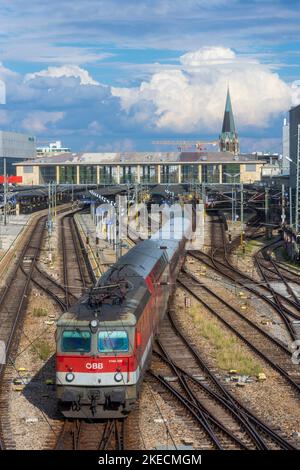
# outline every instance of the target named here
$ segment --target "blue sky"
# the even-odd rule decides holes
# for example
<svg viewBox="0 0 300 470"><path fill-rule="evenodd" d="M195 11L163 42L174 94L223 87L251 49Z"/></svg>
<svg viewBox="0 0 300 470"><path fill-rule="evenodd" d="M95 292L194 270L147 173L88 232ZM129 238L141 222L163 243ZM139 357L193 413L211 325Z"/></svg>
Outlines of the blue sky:
<svg viewBox="0 0 300 470"><path fill-rule="evenodd" d="M258 0L150 0L65 0L46 2L38 0L0 0L0 79L6 84L6 103L0 104L0 128L35 134L41 140L60 139L74 150L99 151L128 150L154 150L153 139L216 139L220 130L228 83L231 91L234 113L243 151L265 150L280 151L282 120L291 106L300 103L300 1Z"/></svg>

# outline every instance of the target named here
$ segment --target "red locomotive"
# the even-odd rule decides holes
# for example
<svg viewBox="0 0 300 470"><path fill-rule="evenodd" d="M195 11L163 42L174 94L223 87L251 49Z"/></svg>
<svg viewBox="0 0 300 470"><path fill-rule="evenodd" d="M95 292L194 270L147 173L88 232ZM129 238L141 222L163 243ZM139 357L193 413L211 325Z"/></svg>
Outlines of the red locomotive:
<svg viewBox="0 0 300 470"><path fill-rule="evenodd" d="M139 243L125 255L99 279L95 287L58 319L57 328L56 383L60 409L65 417L86 418L98 419L124 417L129 413L138 397L141 389L143 378L151 359L153 340L158 330L159 324L165 313L175 281L183 260L186 239L160 240L150 239ZM182 224L182 219L175 220L174 224Z"/></svg>

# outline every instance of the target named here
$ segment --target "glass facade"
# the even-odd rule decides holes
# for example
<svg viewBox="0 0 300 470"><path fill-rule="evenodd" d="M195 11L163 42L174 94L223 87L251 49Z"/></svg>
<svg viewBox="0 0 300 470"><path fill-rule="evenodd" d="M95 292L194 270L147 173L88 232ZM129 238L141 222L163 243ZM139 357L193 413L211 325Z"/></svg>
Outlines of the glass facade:
<svg viewBox="0 0 300 470"><path fill-rule="evenodd" d="M42 184L46 184L54 182L56 182L56 167L54 166L48 166L44 167L41 167L40 170L40 183Z"/></svg>
<svg viewBox="0 0 300 470"><path fill-rule="evenodd" d="M198 165L194 164L190 164L186 165L182 165L181 170L181 179L182 183L195 183L199 181L199 171Z"/></svg>
<svg viewBox="0 0 300 470"><path fill-rule="evenodd" d="M137 166L133 166L129 165L131 166L121 166L120 169L120 182L121 184L134 183L137 179Z"/></svg>
<svg viewBox="0 0 300 470"><path fill-rule="evenodd" d="M157 166L153 165L145 165L141 166L141 170L140 177L141 183L157 183L158 181L158 170Z"/></svg>
<svg viewBox="0 0 300 470"><path fill-rule="evenodd" d="M74 165L69 165L67 166L60 166L59 169L60 178L59 179L60 184L77 184L77 167Z"/></svg>
<svg viewBox="0 0 300 470"><path fill-rule="evenodd" d="M95 166L89 166L85 165L79 167L79 180L80 184L97 184L97 167Z"/></svg>
<svg viewBox="0 0 300 470"><path fill-rule="evenodd" d="M202 182L207 183L219 183L219 178L220 174L219 169L219 165L217 164L207 164L202 166Z"/></svg>
<svg viewBox="0 0 300 470"><path fill-rule="evenodd" d="M235 164L230 164L222 165L222 182L225 183L239 183L240 181L240 174L239 176L240 170L240 166L241 165L233 163ZM237 176L234 179L234 175L239 175Z"/></svg>
<svg viewBox="0 0 300 470"><path fill-rule="evenodd" d="M99 183L102 184L112 184L117 183L117 167L113 166L100 166L99 169Z"/></svg>
<svg viewBox="0 0 300 470"><path fill-rule="evenodd" d="M177 165L161 165L160 169L161 183L178 183L179 179L179 166Z"/></svg>

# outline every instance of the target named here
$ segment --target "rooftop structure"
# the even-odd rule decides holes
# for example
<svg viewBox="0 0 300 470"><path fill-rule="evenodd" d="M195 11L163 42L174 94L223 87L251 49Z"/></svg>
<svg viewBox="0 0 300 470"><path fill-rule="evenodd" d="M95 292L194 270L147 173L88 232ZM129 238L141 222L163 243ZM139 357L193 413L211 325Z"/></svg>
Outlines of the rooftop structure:
<svg viewBox="0 0 300 470"><path fill-rule="evenodd" d="M37 147L37 154L38 156L49 155L55 155L63 153L67 153L71 151L69 148L65 147L62 146L62 142L61 141L58 141L50 143L49 144L45 146L41 146Z"/></svg>
<svg viewBox="0 0 300 470"><path fill-rule="evenodd" d="M59 184L113 184L142 183L147 184L209 183L228 183L241 181L246 182L260 181L261 169L266 162L253 155L234 155L230 152L200 152L139 152L97 153L68 153L39 158L29 161L25 161L17 164L17 174L23 177L23 184L46 184L53 181Z"/></svg>
<svg viewBox="0 0 300 470"><path fill-rule="evenodd" d="M228 87L227 93L225 109L222 128L222 131L220 135L220 151L227 151L231 152L235 155L239 153L239 144L238 135L235 128L234 118L232 108L230 92Z"/></svg>

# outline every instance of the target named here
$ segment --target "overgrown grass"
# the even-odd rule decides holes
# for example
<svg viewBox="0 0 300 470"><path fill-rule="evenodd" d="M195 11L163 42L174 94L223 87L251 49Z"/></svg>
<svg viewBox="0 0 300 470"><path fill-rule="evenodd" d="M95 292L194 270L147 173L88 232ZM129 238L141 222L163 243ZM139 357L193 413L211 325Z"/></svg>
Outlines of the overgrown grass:
<svg viewBox="0 0 300 470"><path fill-rule="evenodd" d="M253 251L262 246L264 244L260 241L254 240L250 240L246 242L245 249L245 255L252 255ZM237 255L239 256L244 255L243 250L241 246L239 246L236 252Z"/></svg>
<svg viewBox="0 0 300 470"><path fill-rule="evenodd" d="M234 369L240 374L254 376L258 375L262 370L260 365L251 355L244 351L243 351L238 339L232 335L222 330L214 318L208 320L203 317L196 306L192 306L188 311L195 323L197 330L202 336L208 340L211 345L216 349L216 360L219 368L226 371Z"/></svg>
<svg viewBox="0 0 300 470"><path fill-rule="evenodd" d="M32 346L31 351L36 354L42 361L46 361L49 357L52 352L52 350L50 344L43 340L37 340Z"/></svg>
<svg viewBox="0 0 300 470"><path fill-rule="evenodd" d="M38 317L43 317L47 316L48 313L46 309L41 307L37 307L33 309L33 316Z"/></svg>

